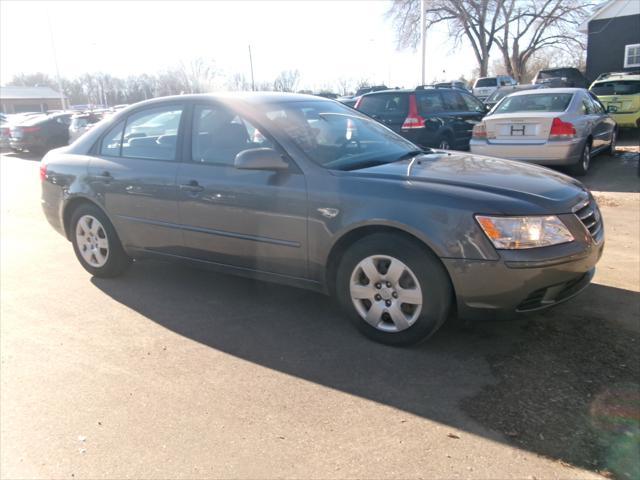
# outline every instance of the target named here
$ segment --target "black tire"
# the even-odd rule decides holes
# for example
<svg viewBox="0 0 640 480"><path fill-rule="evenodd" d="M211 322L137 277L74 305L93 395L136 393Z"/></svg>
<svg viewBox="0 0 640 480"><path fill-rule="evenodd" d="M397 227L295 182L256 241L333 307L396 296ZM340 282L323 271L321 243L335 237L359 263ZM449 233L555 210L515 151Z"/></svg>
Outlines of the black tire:
<svg viewBox="0 0 640 480"><path fill-rule="evenodd" d="M113 226L103 211L93 205L85 204L78 207L72 214L70 222L70 236L76 256L81 264L88 272L97 277L102 277L106 278L119 276L129 267L132 261L123 248L116 232ZM103 227L102 232L108 243L108 253L106 261L103 266L95 266L88 263L80 252L80 248L76 234L78 226L78 222L85 216L90 216L98 220Z"/></svg>
<svg viewBox="0 0 640 480"><path fill-rule="evenodd" d="M591 160L591 144L588 142L586 142L584 147L580 158L577 164L573 165L570 169L571 173L575 176L582 176L586 175L589 169Z"/></svg>
<svg viewBox="0 0 640 480"><path fill-rule="evenodd" d="M611 156L615 156L616 154L616 149L618 134L618 130L614 129L612 133L612 138L609 146L607 150L608 152Z"/></svg>
<svg viewBox="0 0 640 480"><path fill-rule="evenodd" d="M416 241L401 234L378 233L366 237L350 247L343 256L337 270L335 294L339 303L355 326L366 336L378 342L394 346L403 346L415 344L425 340L435 333L448 317L452 302L453 292L449 276L439 259L431 252ZM366 322L359 314L351 297L350 289L351 275L362 260L375 255L392 257L407 265L417 279L422 293L422 305L419 315L413 324L404 330L393 332L383 331Z"/></svg>
<svg viewBox="0 0 640 480"><path fill-rule="evenodd" d="M452 148L452 139L450 135L446 134L438 138L437 145L438 150L439 149L446 150L451 150Z"/></svg>

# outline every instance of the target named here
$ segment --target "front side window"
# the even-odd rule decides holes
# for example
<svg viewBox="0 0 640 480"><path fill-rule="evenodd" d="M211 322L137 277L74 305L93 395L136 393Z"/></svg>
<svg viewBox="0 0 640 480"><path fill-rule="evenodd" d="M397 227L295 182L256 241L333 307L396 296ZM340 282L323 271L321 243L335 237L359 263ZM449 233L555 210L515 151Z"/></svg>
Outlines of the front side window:
<svg viewBox="0 0 640 480"><path fill-rule="evenodd" d="M182 106L173 105L143 110L128 117L124 133L121 157L168 161L175 160L178 134L182 111Z"/></svg>
<svg viewBox="0 0 640 480"><path fill-rule="evenodd" d="M516 95L505 97L498 105L493 113L495 114L521 112L562 112L567 109L574 94L568 93L535 93L537 94Z"/></svg>
<svg viewBox="0 0 640 480"><path fill-rule="evenodd" d="M352 170L378 165L395 161L418 150L416 146L375 121L343 105L332 101L305 101L285 102L270 104L263 104L256 107L261 117L260 121L269 132L286 136L294 143L315 163L327 169Z"/></svg>
<svg viewBox="0 0 640 480"><path fill-rule="evenodd" d="M122 144L122 139L124 127L124 120L111 129L105 136L102 141L100 153L102 155L115 157L120 156L120 152Z"/></svg>
<svg viewBox="0 0 640 480"><path fill-rule="evenodd" d="M626 45L625 49L625 53L624 68L636 67L640 67L640 44L634 44L630 45Z"/></svg>
<svg viewBox="0 0 640 480"><path fill-rule="evenodd" d="M192 161L198 163L214 164L224 166L234 166L236 154L244 150L254 148L273 148L273 144L252 124L225 107L214 105L199 105L194 108L192 134Z"/></svg>
<svg viewBox="0 0 640 480"><path fill-rule="evenodd" d="M472 96L468 95L460 94L466 106L466 110L474 112L485 112L486 110L484 104ZM501 93L504 95L504 92Z"/></svg>

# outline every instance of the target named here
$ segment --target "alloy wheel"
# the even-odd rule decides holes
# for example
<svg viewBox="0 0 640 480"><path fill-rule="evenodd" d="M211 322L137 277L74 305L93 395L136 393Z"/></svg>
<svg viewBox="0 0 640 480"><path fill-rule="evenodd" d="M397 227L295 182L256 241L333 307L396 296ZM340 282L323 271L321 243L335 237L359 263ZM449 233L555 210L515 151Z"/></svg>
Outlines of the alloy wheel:
<svg viewBox="0 0 640 480"><path fill-rule="evenodd" d="M90 266L98 268L103 267L107 262L109 254L109 244L106 232L103 225L96 218L91 215L83 215L78 221L76 225L76 240L79 251L83 258Z"/></svg>
<svg viewBox="0 0 640 480"><path fill-rule="evenodd" d="M421 287L415 274L408 266L399 260L390 256L382 255L374 255L363 259L355 266L350 279L350 295L354 306L360 317L376 329L386 332L399 332L407 329L415 323L421 313L423 299Z"/></svg>

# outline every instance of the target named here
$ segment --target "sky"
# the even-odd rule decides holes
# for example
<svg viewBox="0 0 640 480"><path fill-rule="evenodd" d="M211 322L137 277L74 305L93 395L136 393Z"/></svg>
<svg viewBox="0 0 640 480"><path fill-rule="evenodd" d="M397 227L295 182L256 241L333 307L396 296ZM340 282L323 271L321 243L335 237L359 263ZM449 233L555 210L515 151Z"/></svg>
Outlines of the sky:
<svg viewBox="0 0 640 480"><path fill-rule="evenodd" d="M271 81L283 70L297 70L301 73L298 88L317 90L334 84L337 79L367 80L371 83L412 88L420 83L421 72L420 51L397 50L391 21L384 17L391 3L385 0L263 1L87 1L47 2L0 0L0 83L5 84L15 74L41 71L55 76L52 40L55 48L60 76L70 78L88 72L102 72L117 76L156 72L199 57L214 61L220 75L217 82L223 87L225 78L239 72L250 78L248 45L252 46L255 82ZM453 51L443 26L427 34L427 81L458 78L463 73L468 79L476 65L470 49L463 46Z"/></svg>

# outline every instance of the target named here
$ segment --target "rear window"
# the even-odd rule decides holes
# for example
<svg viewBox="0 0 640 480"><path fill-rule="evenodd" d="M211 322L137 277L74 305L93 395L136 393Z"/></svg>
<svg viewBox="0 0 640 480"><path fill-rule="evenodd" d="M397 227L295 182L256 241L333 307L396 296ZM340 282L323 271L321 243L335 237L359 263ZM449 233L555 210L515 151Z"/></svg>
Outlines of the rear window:
<svg viewBox="0 0 640 480"><path fill-rule="evenodd" d="M621 80L619 81L609 81L599 82L593 85L590 90L597 95L631 95L640 93L640 80Z"/></svg>
<svg viewBox="0 0 640 480"><path fill-rule="evenodd" d="M489 77L487 78L482 78L477 80L475 84L475 87L492 87L497 86L497 78L493 77Z"/></svg>
<svg viewBox="0 0 640 480"><path fill-rule="evenodd" d="M513 96L509 96L503 99L493 113L537 112L562 112L567 109L573 96L573 93L537 93L532 94Z"/></svg>
<svg viewBox="0 0 640 480"><path fill-rule="evenodd" d="M386 94L367 95L362 98L358 107L359 110L368 115L385 115L397 113L400 114L406 114L408 111L408 95L404 93L384 93Z"/></svg>

